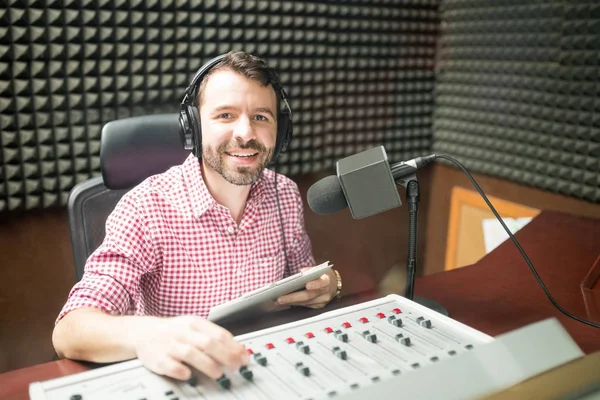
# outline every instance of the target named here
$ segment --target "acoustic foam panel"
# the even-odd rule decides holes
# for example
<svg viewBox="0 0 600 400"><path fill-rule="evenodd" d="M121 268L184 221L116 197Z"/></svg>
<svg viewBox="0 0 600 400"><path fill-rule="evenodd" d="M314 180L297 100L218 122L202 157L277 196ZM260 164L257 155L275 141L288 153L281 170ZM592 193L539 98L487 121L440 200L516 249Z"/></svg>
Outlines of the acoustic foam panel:
<svg viewBox="0 0 600 400"><path fill-rule="evenodd" d="M431 145L435 48L439 24L437 0L288 1L211 0L8 0L8 5L0 10L0 145L0 211L64 206L73 186L99 173L99 140L102 126L113 119L163 112L177 112L183 91L198 68L212 57L233 49L242 49L261 56L279 71L290 100L294 119L294 137L290 151L280 159L277 171L291 175L331 168L338 159L375 145L384 144L391 159L400 160L426 151Z"/></svg>
<svg viewBox="0 0 600 400"><path fill-rule="evenodd" d="M441 30L435 100L433 148L435 152L454 154L471 170L512 180L539 188L596 202L600 199L600 74L599 66L600 28L600 4L596 1L520 1L446 0L441 3Z"/></svg>

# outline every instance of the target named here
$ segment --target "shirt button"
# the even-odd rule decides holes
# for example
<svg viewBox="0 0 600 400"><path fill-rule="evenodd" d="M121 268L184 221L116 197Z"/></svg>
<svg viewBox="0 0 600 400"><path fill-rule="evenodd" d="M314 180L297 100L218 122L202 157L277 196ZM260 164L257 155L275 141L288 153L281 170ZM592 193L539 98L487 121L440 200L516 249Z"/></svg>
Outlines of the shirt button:
<svg viewBox="0 0 600 400"><path fill-rule="evenodd" d="M235 228L233 226L229 226L227 229L227 232L231 234L233 234L235 232Z"/></svg>

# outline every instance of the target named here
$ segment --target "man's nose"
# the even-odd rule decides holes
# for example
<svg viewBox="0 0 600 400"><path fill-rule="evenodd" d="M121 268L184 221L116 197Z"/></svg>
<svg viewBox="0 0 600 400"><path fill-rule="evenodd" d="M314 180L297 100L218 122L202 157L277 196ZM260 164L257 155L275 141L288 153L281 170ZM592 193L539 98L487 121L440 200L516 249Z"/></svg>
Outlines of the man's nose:
<svg viewBox="0 0 600 400"><path fill-rule="evenodd" d="M236 123L234 131L234 137L242 139L243 142L246 142L251 139L255 138L254 128L251 121L248 117L242 116L244 117L240 117Z"/></svg>

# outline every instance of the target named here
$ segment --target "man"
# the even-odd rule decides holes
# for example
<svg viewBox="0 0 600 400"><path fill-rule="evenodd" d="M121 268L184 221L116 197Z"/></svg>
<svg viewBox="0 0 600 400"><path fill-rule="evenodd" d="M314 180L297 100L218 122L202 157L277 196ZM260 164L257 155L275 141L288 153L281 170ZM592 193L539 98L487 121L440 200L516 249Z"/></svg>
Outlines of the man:
<svg viewBox="0 0 600 400"><path fill-rule="evenodd" d="M191 376L190 366L216 379L223 375L223 366L235 371L249 362L248 355L243 345L235 341L230 333L205 319L211 307L315 264L309 239L305 231L301 199L295 182L265 168L272 156L277 138L278 97L271 83L272 76L263 60L242 52L231 52L205 74L197 90L201 147L181 165L149 178L125 195L107 220L105 241L88 259L83 279L75 285L57 320L53 335L53 343L58 354L65 357L96 362L111 362L137 357L148 369L183 381ZM306 289L280 298L279 304L323 307L336 295L339 276L330 271L319 279L308 283Z"/></svg>

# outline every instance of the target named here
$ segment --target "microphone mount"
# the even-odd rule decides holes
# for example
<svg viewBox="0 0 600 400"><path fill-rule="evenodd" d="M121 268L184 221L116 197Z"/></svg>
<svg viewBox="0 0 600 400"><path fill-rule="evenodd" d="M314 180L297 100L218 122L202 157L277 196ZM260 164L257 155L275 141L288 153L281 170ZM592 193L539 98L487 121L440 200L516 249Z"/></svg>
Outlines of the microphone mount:
<svg viewBox="0 0 600 400"><path fill-rule="evenodd" d="M433 300L424 297L414 296L415 279L417 260L416 254L418 231L418 205L420 198L419 184L416 174L416 169L404 163L399 164L394 164L391 168L401 168L407 172L411 172L407 169L410 168L413 170L412 174L408 173L404 176L399 174L393 176L402 176L395 180L398 185L406 188L406 202L408 207L409 217L409 228L407 261L406 272L405 297L435 311L447 316L449 315L447 309Z"/></svg>

